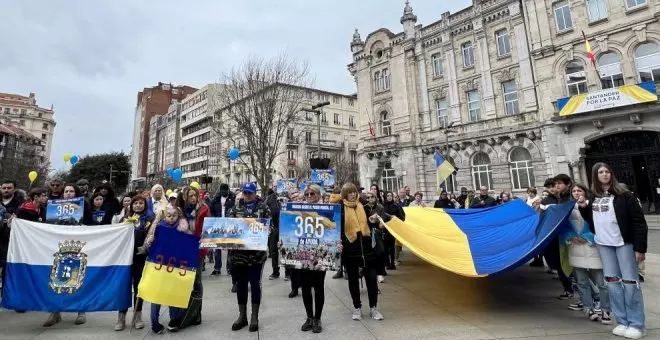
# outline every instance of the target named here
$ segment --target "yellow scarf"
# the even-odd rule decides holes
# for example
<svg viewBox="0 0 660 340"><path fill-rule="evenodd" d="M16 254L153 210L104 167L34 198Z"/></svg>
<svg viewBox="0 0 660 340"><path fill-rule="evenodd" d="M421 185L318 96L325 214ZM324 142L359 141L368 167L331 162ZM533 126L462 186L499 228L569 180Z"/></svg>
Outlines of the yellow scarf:
<svg viewBox="0 0 660 340"><path fill-rule="evenodd" d="M367 218L362 204L358 201L351 202L344 199L343 202L345 207L344 211L345 215L344 219L345 225L345 235L352 244L357 238L357 233L361 232L363 236L371 236L369 227L367 223Z"/></svg>
<svg viewBox="0 0 660 340"><path fill-rule="evenodd" d="M341 201L341 195L339 194L334 194L334 193L330 195L329 199L329 203L339 203L337 202Z"/></svg>

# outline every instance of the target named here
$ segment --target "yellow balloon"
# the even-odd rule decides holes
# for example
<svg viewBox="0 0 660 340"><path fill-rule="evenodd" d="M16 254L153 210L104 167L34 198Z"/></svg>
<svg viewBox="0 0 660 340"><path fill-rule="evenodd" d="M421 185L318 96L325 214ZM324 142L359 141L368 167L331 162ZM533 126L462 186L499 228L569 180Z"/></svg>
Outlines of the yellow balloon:
<svg viewBox="0 0 660 340"><path fill-rule="evenodd" d="M72 157L72 154L68 153L65 153L64 156L64 160L65 162L69 162Z"/></svg>
<svg viewBox="0 0 660 340"><path fill-rule="evenodd" d="M195 181L191 183L190 186L196 189L199 189L200 188L200 184L196 181Z"/></svg>
<svg viewBox="0 0 660 340"><path fill-rule="evenodd" d="M166 192L166 196L169 196L173 193L171 189L168 189Z"/></svg>
<svg viewBox="0 0 660 340"><path fill-rule="evenodd" d="M35 181L38 177L38 173L34 170L29 172L28 177L31 183Z"/></svg>

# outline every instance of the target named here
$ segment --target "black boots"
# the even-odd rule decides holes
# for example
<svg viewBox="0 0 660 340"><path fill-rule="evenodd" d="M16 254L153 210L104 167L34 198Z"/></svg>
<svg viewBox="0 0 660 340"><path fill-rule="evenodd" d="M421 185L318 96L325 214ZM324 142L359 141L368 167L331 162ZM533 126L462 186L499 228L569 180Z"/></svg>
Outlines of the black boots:
<svg viewBox="0 0 660 340"><path fill-rule="evenodd" d="M247 326L248 325L247 316L247 306L245 305L239 305L239 316L237 320L232 324L232 331L237 331Z"/></svg>
<svg viewBox="0 0 660 340"><path fill-rule="evenodd" d="M258 331L259 327L258 323L259 323L258 317L260 304L252 304L252 312L251 319L249 327L249 332L254 332Z"/></svg>

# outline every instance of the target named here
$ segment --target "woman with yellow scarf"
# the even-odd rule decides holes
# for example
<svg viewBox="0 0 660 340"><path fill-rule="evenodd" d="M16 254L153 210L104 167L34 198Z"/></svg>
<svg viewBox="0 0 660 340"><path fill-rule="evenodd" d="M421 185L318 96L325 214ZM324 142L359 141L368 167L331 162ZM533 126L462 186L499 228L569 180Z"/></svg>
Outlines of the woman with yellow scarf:
<svg viewBox="0 0 660 340"><path fill-rule="evenodd" d="M371 223L378 223L378 219L372 216L367 218L364 207L359 201L356 185L347 183L342 186L341 193L341 226L342 260L347 272L349 289L354 307L352 319L358 321L362 318L359 282L359 269L363 267L363 272L366 283L371 311L370 316L376 320L384 319L377 306L378 293L377 274L377 259L373 249L368 219L372 219Z"/></svg>

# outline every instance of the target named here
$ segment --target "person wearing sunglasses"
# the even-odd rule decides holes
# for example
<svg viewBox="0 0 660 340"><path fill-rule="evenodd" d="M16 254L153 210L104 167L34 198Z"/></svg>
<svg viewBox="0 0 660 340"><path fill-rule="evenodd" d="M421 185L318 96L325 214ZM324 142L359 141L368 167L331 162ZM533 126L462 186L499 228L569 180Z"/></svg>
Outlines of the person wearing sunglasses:
<svg viewBox="0 0 660 340"><path fill-rule="evenodd" d="M48 199L51 200L61 199L63 194L64 188L64 182L58 179L54 179L50 181L48 193Z"/></svg>

